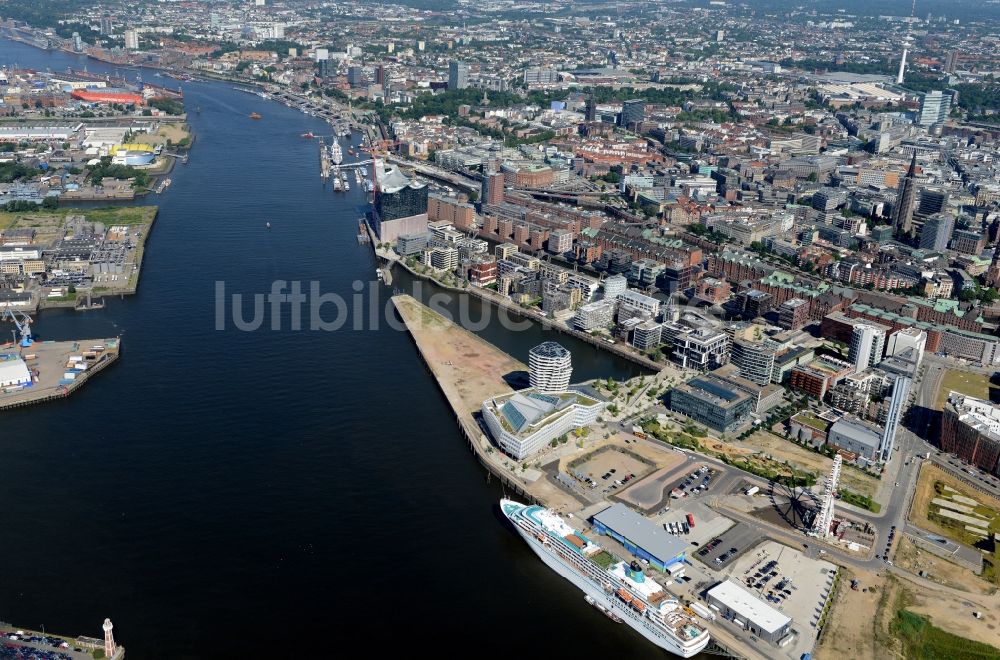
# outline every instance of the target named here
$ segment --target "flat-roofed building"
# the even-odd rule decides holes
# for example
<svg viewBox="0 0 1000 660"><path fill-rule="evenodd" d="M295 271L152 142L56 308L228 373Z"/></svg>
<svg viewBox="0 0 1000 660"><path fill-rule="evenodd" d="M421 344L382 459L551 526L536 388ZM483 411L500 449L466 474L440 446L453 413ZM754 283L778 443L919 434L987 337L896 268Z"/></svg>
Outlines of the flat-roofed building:
<svg viewBox="0 0 1000 660"><path fill-rule="evenodd" d="M662 325L654 320L650 319L640 323L634 328L631 342L634 347L643 351L654 349L661 343L662 329Z"/></svg>
<svg viewBox="0 0 1000 660"><path fill-rule="evenodd" d="M730 362L738 368L740 376L763 387L771 382L775 363L776 345L769 341L757 342L735 339L732 344Z"/></svg>
<svg viewBox="0 0 1000 660"><path fill-rule="evenodd" d="M669 566L684 561L688 543L680 538L665 531L662 526L637 513L621 503L616 503L592 516L591 522L598 533L609 536L622 543L628 551L645 560L652 566L660 570L666 570Z"/></svg>
<svg viewBox="0 0 1000 660"><path fill-rule="evenodd" d="M854 364L826 356L812 360L807 364L800 364L791 369L789 380L790 387L794 390L806 393L821 400L825 397L827 392L845 377L854 372Z"/></svg>
<svg viewBox="0 0 1000 660"><path fill-rule="evenodd" d="M939 444L942 450L955 454L964 461L992 474L1000 476L1000 408L987 401L964 395L957 392L950 392L943 411Z"/></svg>
<svg viewBox="0 0 1000 660"><path fill-rule="evenodd" d="M670 393L669 404L672 411L679 412L702 424L722 433L734 431L749 421L755 409L755 403L752 397L719 378L706 373L674 388Z"/></svg>
<svg viewBox="0 0 1000 660"><path fill-rule="evenodd" d="M775 645L790 633L792 619L769 605L736 583L726 580L709 589L706 595L710 605L718 609L724 618L749 631L760 639Z"/></svg>
<svg viewBox="0 0 1000 660"><path fill-rule="evenodd" d="M540 392L534 388L506 394L489 399L482 404L483 418L493 438L504 452L516 460L522 460L542 449L555 438L595 422L599 414L605 409L607 402L588 389L572 387L562 392Z"/></svg>
<svg viewBox="0 0 1000 660"><path fill-rule="evenodd" d="M573 324L576 329L585 332L589 332L596 330L609 328L612 324L615 310L615 300L603 299L579 307L573 319Z"/></svg>
<svg viewBox="0 0 1000 660"><path fill-rule="evenodd" d="M779 326L785 329L798 330L805 326L809 321L809 310L810 306L807 300L799 298L793 298L786 301L779 306Z"/></svg>
<svg viewBox="0 0 1000 660"><path fill-rule="evenodd" d="M880 431L860 421L845 417L838 420L830 427L827 437L827 443L837 449L851 453L863 458L868 462L876 462L880 460L879 449L882 441Z"/></svg>

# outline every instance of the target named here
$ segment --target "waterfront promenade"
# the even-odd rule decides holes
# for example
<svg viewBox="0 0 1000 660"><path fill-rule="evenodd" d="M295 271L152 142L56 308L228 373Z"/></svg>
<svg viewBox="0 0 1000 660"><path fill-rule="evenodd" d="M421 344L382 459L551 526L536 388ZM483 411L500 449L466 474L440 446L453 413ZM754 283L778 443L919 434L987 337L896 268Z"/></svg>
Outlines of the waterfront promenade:
<svg viewBox="0 0 1000 660"><path fill-rule="evenodd" d="M454 412L460 429L478 459L490 473L518 495L552 508L575 507L580 504L565 492L555 487L536 470L524 468L497 450L482 431L477 419L483 400L513 390L504 378L527 373L527 366L468 331L449 321L408 295L396 295L391 300L402 318L420 353Z"/></svg>

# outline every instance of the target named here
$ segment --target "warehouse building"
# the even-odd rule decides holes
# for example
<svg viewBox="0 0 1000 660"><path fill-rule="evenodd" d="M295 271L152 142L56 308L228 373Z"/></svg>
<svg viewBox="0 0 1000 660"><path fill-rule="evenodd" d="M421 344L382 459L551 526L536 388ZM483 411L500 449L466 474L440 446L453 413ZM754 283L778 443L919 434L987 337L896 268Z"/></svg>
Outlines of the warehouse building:
<svg viewBox="0 0 1000 660"><path fill-rule="evenodd" d="M0 355L0 387L8 387L25 386L31 384L31 374L24 360L17 356L13 355Z"/></svg>
<svg viewBox="0 0 1000 660"><path fill-rule="evenodd" d="M611 537L623 544L625 548L641 559L647 560L650 565L660 570L667 570L672 564L683 563L688 543L666 532L663 528L620 503L617 503L594 515L591 520L595 530L600 533Z"/></svg>
<svg viewBox="0 0 1000 660"><path fill-rule="evenodd" d="M708 605L720 612L722 616L745 629L762 640L775 644L789 634L792 620L732 581L727 580L720 583L707 592Z"/></svg>

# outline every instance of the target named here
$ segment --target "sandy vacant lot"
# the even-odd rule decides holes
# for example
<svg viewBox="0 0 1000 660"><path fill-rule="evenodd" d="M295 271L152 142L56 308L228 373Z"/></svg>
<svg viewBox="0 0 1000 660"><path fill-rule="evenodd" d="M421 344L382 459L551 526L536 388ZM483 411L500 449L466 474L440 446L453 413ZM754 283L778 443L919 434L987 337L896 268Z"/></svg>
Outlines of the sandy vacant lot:
<svg viewBox="0 0 1000 660"><path fill-rule="evenodd" d="M948 590L895 577L887 577L858 569L844 569L842 587L837 597L830 624L814 654L817 660L863 660L901 657L889 628L898 608L903 608L930 618L932 624L954 634L986 643L1000 648L1000 628L998 624L998 606L1000 602L997 597L974 594L960 595ZM859 580L859 591L851 591L850 584L851 578ZM971 615L973 611L983 612L983 619L977 619Z"/></svg>
<svg viewBox="0 0 1000 660"><path fill-rule="evenodd" d="M913 573L918 573L922 570L927 572L927 579L943 585L974 593L987 594L992 593L995 588L968 569L960 566L920 548L905 535L901 535L893 556L893 560L896 565Z"/></svg>
<svg viewBox="0 0 1000 660"><path fill-rule="evenodd" d="M841 585L833 605L831 620L813 656L819 660L869 660L879 657L886 657L880 650L875 638L875 629L881 590L884 583L883 579L871 573L858 569L842 569ZM853 578L859 581L859 591L854 591L849 587ZM877 591L869 591L874 586Z"/></svg>
<svg viewBox="0 0 1000 660"><path fill-rule="evenodd" d="M491 397L511 390L501 376L514 372L527 370L526 366L472 333L450 322L408 296L396 296L393 300L422 353L451 401L461 402L462 409L470 413L480 409L484 400Z"/></svg>

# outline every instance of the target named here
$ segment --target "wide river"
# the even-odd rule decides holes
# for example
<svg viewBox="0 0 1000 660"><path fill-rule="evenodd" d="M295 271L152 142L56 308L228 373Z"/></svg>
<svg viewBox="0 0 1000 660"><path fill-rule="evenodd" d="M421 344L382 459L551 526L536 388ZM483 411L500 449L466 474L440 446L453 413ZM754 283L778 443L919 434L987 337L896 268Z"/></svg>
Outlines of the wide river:
<svg viewBox="0 0 1000 660"><path fill-rule="evenodd" d="M228 314L217 330L216 284L245 297L269 292L275 280L317 282L321 292L383 307L392 291L375 283L373 255L355 241L362 192L335 193L320 182L316 143L299 135L330 133L324 122L220 83L183 83L196 141L189 164L176 166L168 192L148 199L161 209L148 244L139 293L94 312L41 312L33 328L41 340L123 336L123 359L65 401L1 414L0 427L0 619L25 627L99 636L106 616L133 658L326 657L367 648L374 654L466 651L485 656L635 657L663 655L628 628L610 622L585 604L581 593L544 566L499 516L500 488L488 482L458 433L451 410L426 370L409 335L380 322L333 332L293 328L286 312L278 330L239 331ZM552 337L573 350L576 379L634 375L637 367L538 326L512 333L494 322L480 334L524 361L531 346ZM114 72L97 62L0 40L0 65ZM407 289L413 282L399 276L393 285ZM476 319L483 310L474 300L468 306ZM328 304L323 318L336 316Z"/></svg>

